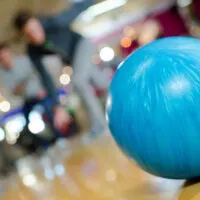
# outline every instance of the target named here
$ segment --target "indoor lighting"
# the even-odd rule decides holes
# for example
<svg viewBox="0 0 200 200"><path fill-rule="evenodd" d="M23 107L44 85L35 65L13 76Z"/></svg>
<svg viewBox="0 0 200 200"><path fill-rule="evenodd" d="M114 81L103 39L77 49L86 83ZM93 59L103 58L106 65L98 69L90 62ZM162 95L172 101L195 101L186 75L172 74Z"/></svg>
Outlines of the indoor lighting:
<svg viewBox="0 0 200 200"><path fill-rule="evenodd" d="M59 79L61 84L64 85L68 85L70 83L71 79L69 75L67 74L63 74L59 77L61 78Z"/></svg>
<svg viewBox="0 0 200 200"><path fill-rule="evenodd" d="M12 136L18 134L16 133L20 133L23 129L26 123L26 121L23 115L17 115L17 116L13 118L6 122L5 127L5 131L6 129L7 134Z"/></svg>
<svg viewBox="0 0 200 200"><path fill-rule="evenodd" d="M110 11L118 8L125 5L127 2L127 0L107 0L92 6L88 9L80 16L81 20L87 20L87 21L91 20L96 17Z"/></svg>
<svg viewBox="0 0 200 200"><path fill-rule="evenodd" d="M129 48L131 46L132 42L133 41L129 38L131 37L125 37L121 39L120 43L123 48Z"/></svg>
<svg viewBox="0 0 200 200"><path fill-rule="evenodd" d="M18 115L14 117L13 118L6 122L5 126L6 134L6 140L8 144L15 144L20 135L20 133L23 129L26 123L26 121L23 115Z"/></svg>
<svg viewBox="0 0 200 200"><path fill-rule="evenodd" d="M134 28L130 26L128 26L124 28L124 32L123 30L125 36L128 37L132 37L136 35L136 32Z"/></svg>
<svg viewBox="0 0 200 200"><path fill-rule="evenodd" d="M59 176L63 176L65 173L65 169L63 165L61 164L56 164L54 168L55 172L56 175Z"/></svg>
<svg viewBox="0 0 200 200"><path fill-rule="evenodd" d="M102 48L100 52L100 56L101 60L105 61L103 62L108 62L112 60L113 60L113 59L115 55L114 50L112 48L108 47L103 47L105 48Z"/></svg>
<svg viewBox="0 0 200 200"><path fill-rule="evenodd" d="M28 174L24 176L22 180L24 185L30 187L34 186L37 182L37 179L35 175L31 174Z"/></svg>
<svg viewBox="0 0 200 200"><path fill-rule="evenodd" d="M29 118L29 121L34 121L35 120L42 119L42 117L40 113L38 111L34 110L32 111L31 111L28 118Z"/></svg>
<svg viewBox="0 0 200 200"><path fill-rule="evenodd" d="M39 134L41 132L45 129L45 125L43 121L44 120L38 119L37 120L31 121L28 126L28 130L29 129L31 133L35 134Z"/></svg>
<svg viewBox="0 0 200 200"><path fill-rule="evenodd" d="M50 168L46 168L44 171L45 178L48 180L53 180L55 176L54 171Z"/></svg>
<svg viewBox="0 0 200 200"><path fill-rule="evenodd" d="M0 104L0 110L3 112L8 112L10 110L11 106L9 102L4 100L4 102L3 100Z"/></svg>

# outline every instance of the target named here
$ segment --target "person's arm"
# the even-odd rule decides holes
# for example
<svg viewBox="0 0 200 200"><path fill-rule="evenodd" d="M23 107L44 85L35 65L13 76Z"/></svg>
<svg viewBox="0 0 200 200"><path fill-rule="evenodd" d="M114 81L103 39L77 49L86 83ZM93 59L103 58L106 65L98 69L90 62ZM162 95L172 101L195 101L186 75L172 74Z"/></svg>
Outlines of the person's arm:
<svg viewBox="0 0 200 200"><path fill-rule="evenodd" d="M82 12L91 6L97 1L95 0L82 0L82 1L75 3L70 7L54 17L48 18L44 24L46 27L59 26L66 26L72 23L72 21L76 19Z"/></svg>
<svg viewBox="0 0 200 200"><path fill-rule="evenodd" d="M45 89L46 89L49 96L53 101L54 103L54 107L58 106L59 104L57 98L56 92L56 88L53 80L51 76L47 70L46 69L42 62L41 57L39 55L30 53L30 58L34 66L38 72L40 76L40 79Z"/></svg>

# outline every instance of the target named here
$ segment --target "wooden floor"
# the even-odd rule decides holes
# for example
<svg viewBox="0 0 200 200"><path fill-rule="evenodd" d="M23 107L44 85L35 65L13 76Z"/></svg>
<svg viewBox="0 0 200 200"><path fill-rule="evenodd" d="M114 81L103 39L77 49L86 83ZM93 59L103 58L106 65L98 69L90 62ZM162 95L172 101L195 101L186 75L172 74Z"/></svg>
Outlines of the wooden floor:
<svg viewBox="0 0 200 200"><path fill-rule="evenodd" d="M5 185L9 186L9 190L3 193L1 199L6 200L86 200L200 200L200 182L196 181L191 182L181 181L176 181L168 180L152 176L140 170L133 162L128 160L119 150L110 136L106 136L88 144L83 142L78 138L68 141L60 141L40 158L30 156L18 162L18 169L19 175L14 174L7 180ZM2 189L6 190L6 186Z"/></svg>

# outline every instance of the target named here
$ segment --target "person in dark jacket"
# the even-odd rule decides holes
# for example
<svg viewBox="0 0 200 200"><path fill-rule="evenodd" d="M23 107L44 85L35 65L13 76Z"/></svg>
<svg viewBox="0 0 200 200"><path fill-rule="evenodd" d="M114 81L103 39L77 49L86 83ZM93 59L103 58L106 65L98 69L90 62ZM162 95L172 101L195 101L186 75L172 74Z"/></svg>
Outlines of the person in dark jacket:
<svg viewBox="0 0 200 200"><path fill-rule="evenodd" d="M92 89L90 83L94 82L96 86L103 88L107 88L108 83L101 73L97 66L92 63L92 59L94 51L94 45L88 40L72 30L70 26L73 20L83 11L94 4L97 0L82 0L74 4L67 10L56 16L44 17L36 17L26 12L19 12L14 21L15 27L23 33L23 34L28 40L27 52L35 67L39 73L43 84L51 97L55 100L55 108L57 104L56 95L56 89L52 80L48 72L46 71L42 61L43 56L47 54L59 54L65 64L71 64L73 68L73 86L82 99L89 113L91 124L91 133L98 133L106 131L106 125L102 108L97 98Z"/></svg>

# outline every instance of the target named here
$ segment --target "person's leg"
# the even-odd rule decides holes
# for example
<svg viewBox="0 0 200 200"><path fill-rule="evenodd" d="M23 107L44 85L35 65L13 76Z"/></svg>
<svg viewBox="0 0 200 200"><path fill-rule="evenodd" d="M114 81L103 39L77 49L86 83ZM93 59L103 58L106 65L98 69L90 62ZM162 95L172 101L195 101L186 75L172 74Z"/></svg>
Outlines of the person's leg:
<svg viewBox="0 0 200 200"><path fill-rule="evenodd" d="M97 88L102 89L107 89L109 87L113 74L113 69L117 68L119 65L123 60L123 58L118 56L116 56L112 61L103 64L103 69L95 65L93 65L91 72L91 77L92 81Z"/></svg>
<svg viewBox="0 0 200 200"><path fill-rule="evenodd" d="M91 86L92 71L94 66L92 62L92 57L94 53L94 49L90 42L87 40L83 40L78 44L73 63L73 80L72 78L74 88L78 95L80 96L84 103L89 114L90 122L91 120L91 132L93 133L97 133L105 131L107 127L106 124L103 110L98 99L95 94Z"/></svg>
<svg viewBox="0 0 200 200"><path fill-rule="evenodd" d="M58 138L62 137L62 135L54 126L54 119L53 106L51 106L51 102L47 101L47 99L43 99L45 100L42 100L40 104L44 107L44 111L47 119L49 123L49 128L50 128L53 135L53 138L51 142L53 142Z"/></svg>
<svg viewBox="0 0 200 200"><path fill-rule="evenodd" d="M112 70L111 68L100 69L98 66L94 65L91 71L91 78L92 82L96 88L97 87L99 89L107 90L108 86L109 87L111 79L109 76L111 76Z"/></svg>
<svg viewBox="0 0 200 200"><path fill-rule="evenodd" d="M27 99L26 99L24 103L23 112L26 122L26 126L28 126L29 122L29 115L31 111L35 105L35 102L31 101L33 100Z"/></svg>

